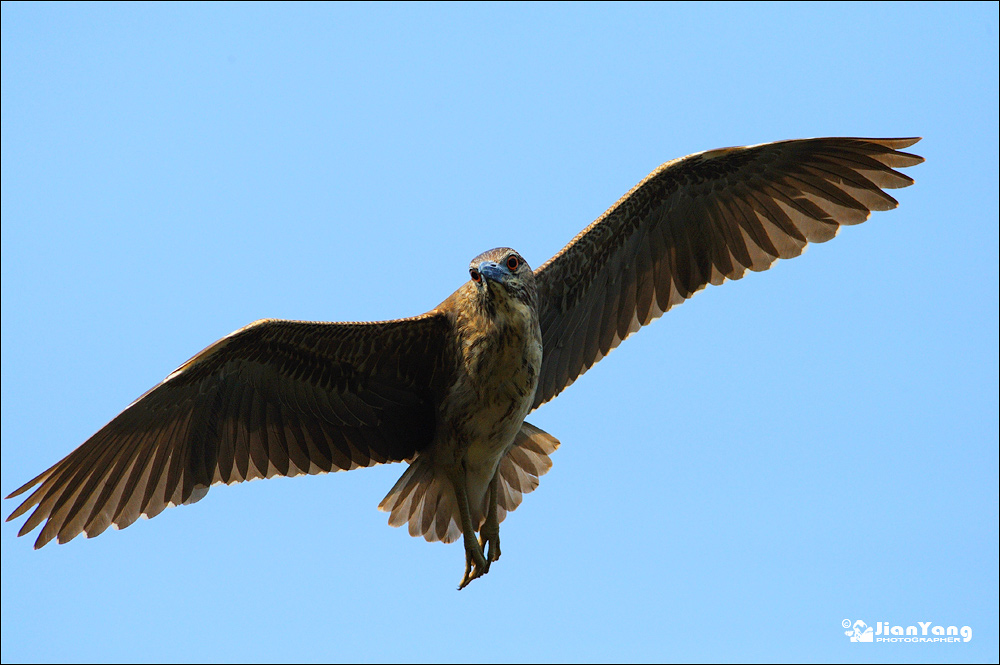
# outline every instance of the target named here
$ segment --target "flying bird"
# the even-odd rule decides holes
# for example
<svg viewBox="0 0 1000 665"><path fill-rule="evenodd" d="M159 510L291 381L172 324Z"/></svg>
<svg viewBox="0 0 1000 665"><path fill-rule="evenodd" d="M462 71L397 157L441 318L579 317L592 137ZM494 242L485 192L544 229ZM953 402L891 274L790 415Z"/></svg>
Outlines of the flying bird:
<svg viewBox="0 0 1000 665"><path fill-rule="evenodd" d="M711 150L672 161L657 168L536 270L513 248L495 248L471 259L467 281L439 305L421 316L378 322L310 322L266 319L257 321L208 346L139 398L72 453L6 497L13 498L35 488L7 520L32 512L17 535L43 525L34 547L129 526L140 516L153 517L169 506L196 502L215 484L352 469L405 460L409 466L379 505L393 526L408 525L409 534L431 541L464 541L465 569L459 589L486 573L500 556L499 524L538 484L560 442L524 420L530 412L552 399L630 335L708 285L736 279L802 253L808 243L833 239L841 226L862 223L873 210L890 210L898 203L882 189L908 187L914 181L894 169L920 164L923 158L901 151L920 139L817 138Z"/></svg>

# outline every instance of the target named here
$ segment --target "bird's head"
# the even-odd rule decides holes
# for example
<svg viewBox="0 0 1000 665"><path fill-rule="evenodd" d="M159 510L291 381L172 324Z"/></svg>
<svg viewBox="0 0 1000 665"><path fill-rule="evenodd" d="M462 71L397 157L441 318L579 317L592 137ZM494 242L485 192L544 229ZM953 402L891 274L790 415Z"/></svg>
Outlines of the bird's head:
<svg viewBox="0 0 1000 665"><path fill-rule="evenodd" d="M515 250L508 248L495 248L479 255L470 262L469 269L471 282L480 301L496 307L512 301L519 302L536 309L536 291L534 275L529 265Z"/></svg>

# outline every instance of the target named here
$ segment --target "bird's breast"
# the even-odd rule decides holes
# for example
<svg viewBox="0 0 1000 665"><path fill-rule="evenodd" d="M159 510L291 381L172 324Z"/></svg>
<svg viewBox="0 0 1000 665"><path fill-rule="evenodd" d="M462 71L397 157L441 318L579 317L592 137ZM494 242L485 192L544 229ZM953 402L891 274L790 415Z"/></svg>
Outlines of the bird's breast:
<svg viewBox="0 0 1000 665"><path fill-rule="evenodd" d="M491 477L499 461L505 455L533 402L542 359L541 337L537 318L528 305L518 302L509 302L492 317L480 317L459 321L459 337L461 341L461 366L459 375L446 400L440 431L448 441L440 442L463 462L467 469L481 469L482 475Z"/></svg>

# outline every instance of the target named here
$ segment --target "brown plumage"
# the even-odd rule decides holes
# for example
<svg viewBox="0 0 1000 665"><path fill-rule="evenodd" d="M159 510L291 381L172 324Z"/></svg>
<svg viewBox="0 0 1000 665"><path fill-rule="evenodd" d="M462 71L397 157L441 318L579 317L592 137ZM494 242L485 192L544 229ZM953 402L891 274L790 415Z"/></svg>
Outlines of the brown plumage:
<svg viewBox="0 0 1000 665"><path fill-rule="evenodd" d="M660 166L535 272L514 249L498 248L476 257L469 266L470 280L436 308L419 317L374 323L324 323L260 320L212 344L150 390L68 456L11 494L9 498L36 488L7 520L34 510L19 531L20 536L43 524L35 546L131 525L140 515L153 517L169 505L198 501L211 485L279 475L312 474L407 460L411 465L381 503L393 527L408 523L410 535L451 542L463 535L467 564L461 587L485 573L499 556L499 524L550 467L557 440L523 421L526 414L557 395L629 335L706 286L769 268L777 259L798 256L809 242L829 241L842 225L864 222L872 210L889 210L898 203L882 189L905 187L914 181L893 169L920 164L921 157L899 151L920 140L830 138L789 141L699 153Z"/></svg>

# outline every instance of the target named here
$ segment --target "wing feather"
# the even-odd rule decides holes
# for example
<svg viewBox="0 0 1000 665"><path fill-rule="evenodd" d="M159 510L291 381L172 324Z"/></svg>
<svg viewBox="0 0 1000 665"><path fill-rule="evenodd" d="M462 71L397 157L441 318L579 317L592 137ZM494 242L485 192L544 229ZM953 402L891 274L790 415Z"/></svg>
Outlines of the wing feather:
<svg viewBox="0 0 1000 665"><path fill-rule="evenodd" d="M893 209L898 202L883 190L911 185L914 180L894 169L922 163L922 157L901 151L917 142L918 138L885 139L825 138L788 141L704 152L664 164L644 179L544 265L535 271L544 354L534 408L553 398L631 333L708 285L742 278L746 270L763 271L778 259L799 256L809 242L823 242L834 237L841 226L862 223L872 211Z"/></svg>
<svg viewBox="0 0 1000 665"><path fill-rule="evenodd" d="M17 518L33 509L18 534L22 536L42 524L36 548L54 539L64 543L83 532L94 537L113 525L123 529L142 515L153 517L168 506L200 500L212 484L349 469L411 458L432 441L437 406L442 399L452 360L448 317L436 310L416 318L374 323L319 323L267 320L253 323L205 349L140 398L68 456L11 494L10 498L34 489L7 519Z"/></svg>

